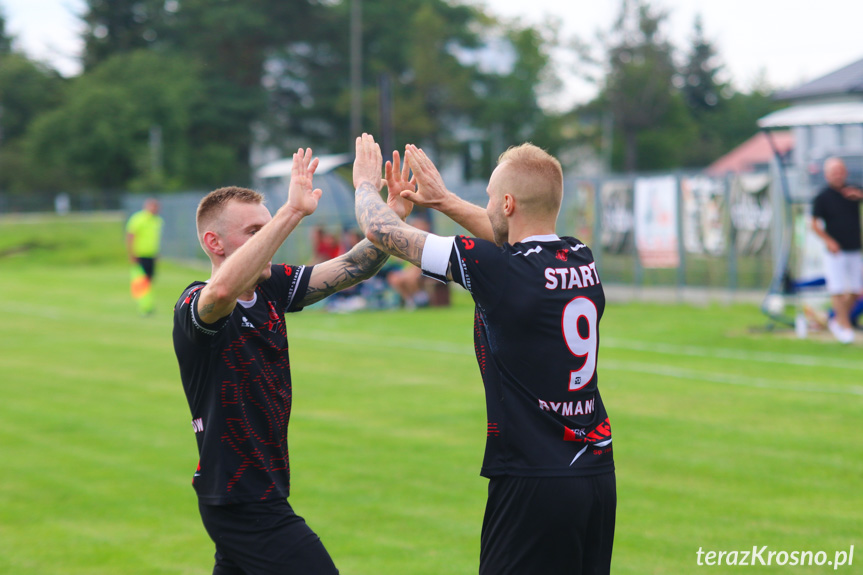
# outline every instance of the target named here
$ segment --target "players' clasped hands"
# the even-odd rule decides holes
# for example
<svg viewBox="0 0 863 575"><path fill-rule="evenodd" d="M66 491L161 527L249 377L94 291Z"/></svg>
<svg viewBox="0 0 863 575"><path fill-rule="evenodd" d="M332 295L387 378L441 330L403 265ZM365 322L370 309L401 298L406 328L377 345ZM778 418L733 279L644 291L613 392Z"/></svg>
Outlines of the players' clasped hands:
<svg viewBox="0 0 863 575"><path fill-rule="evenodd" d="M438 170L422 149L412 144L406 145L403 162L398 150L393 151L392 156L384 165L384 177L380 178L382 159L380 147L370 134L365 133L356 139L356 154L353 170L353 182L355 189L365 182L370 183L380 190L385 185L388 191L387 204L403 221L409 216L414 205L431 208L439 207L449 193ZM322 189L313 187L313 177L320 160L313 156L311 148L300 149L293 154L290 183L286 205L304 216L311 215L316 209L322 193Z"/></svg>
<svg viewBox="0 0 863 575"><path fill-rule="evenodd" d="M387 205L395 211L403 221L410 213L414 204L424 207L434 208L443 202L448 192L438 170L422 149L412 144L406 145L403 164L398 150L392 152L392 161L387 161L384 168L385 176L382 180L379 176L382 160L380 148L371 135L363 133L356 141L356 157L353 174L354 186L358 187L364 182L373 183L379 189L386 184L388 191Z"/></svg>

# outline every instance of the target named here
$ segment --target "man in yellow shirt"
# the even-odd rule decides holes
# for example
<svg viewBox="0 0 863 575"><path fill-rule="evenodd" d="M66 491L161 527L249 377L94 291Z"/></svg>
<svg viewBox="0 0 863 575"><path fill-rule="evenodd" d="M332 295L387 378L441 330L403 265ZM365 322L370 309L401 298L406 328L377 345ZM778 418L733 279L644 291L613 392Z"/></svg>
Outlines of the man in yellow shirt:
<svg viewBox="0 0 863 575"><path fill-rule="evenodd" d="M131 293L138 303L139 311L144 315L148 315L154 312L154 305L151 284L155 271L155 263L159 254L161 235L164 221L159 215L160 204L156 199L150 198L145 201L143 209L133 214L129 219L126 226L126 245L130 260L133 264L131 275Z"/></svg>

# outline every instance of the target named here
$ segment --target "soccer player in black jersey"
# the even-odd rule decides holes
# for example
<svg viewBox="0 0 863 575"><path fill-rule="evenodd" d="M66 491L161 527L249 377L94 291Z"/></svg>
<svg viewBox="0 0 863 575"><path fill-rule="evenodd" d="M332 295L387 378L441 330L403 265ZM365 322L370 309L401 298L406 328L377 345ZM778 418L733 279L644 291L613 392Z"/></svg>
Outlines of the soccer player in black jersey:
<svg viewBox="0 0 863 575"><path fill-rule="evenodd" d="M204 526L216 545L214 575L334 574L339 572L320 540L300 516L296 515L288 502L290 476L287 437L292 395L285 312L294 312L375 274L389 257L364 239L343 256L312 266L272 265L271 258L303 218L315 211L322 190L313 188L312 179L318 163L308 148L295 153L287 202L272 217L258 193L244 188L222 188L207 195L198 206L196 221L199 241L213 264L209 282L193 282L183 293L175 306L173 340L200 456L193 482ZM405 215L410 203L399 198L397 188L389 195L394 207Z"/></svg>
<svg viewBox="0 0 863 575"><path fill-rule="evenodd" d="M369 134L358 138L354 173L357 219L367 238L383 250L414 263L432 278L455 281L469 291L475 302L475 350L486 393L488 423L486 449L481 474L489 479L488 500L482 529L479 573L487 575L609 574L615 520L616 494L610 423L597 387L598 326L606 303L603 290L590 249L576 238L556 236L555 227L563 192L560 162L536 146L524 144L502 154L488 184L487 209L465 202L446 190L437 170L421 150L409 145L405 157L418 185L416 190L405 181L402 197L441 211L476 236L440 237L406 225L380 198L381 151Z"/></svg>

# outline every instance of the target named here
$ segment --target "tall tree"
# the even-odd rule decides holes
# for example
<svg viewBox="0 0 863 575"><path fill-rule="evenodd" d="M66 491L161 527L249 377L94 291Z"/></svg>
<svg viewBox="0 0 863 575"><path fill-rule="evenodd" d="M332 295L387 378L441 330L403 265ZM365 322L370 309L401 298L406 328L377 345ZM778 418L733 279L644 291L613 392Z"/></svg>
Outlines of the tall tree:
<svg viewBox="0 0 863 575"><path fill-rule="evenodd" d="M477 9L440 0L404 0L396 3L368 0L362 3L363 129L376 131L379 124L378 81L382 74L390 77L395 107L393 112L397 142L424 141L444 146L450 139L454 118L472 105L472 67L459 62L457 55L461 48L477 46L480 13ZM276 115L292 134L307 137L334 151L343 151L353 136L349 134L350 92L350 1L342 0L331 5L313 24L321 28L285 45L275 58L268 61L273 73L268 82Z"/></svg>
<svg viewBox="0 0 863 575"><path fill-rule="evenodd" d="M40 116L34 123L27 137L27 151L33 163L48 167L65 182L67 189L147 189L151 191L223 183L232 150L216 140L195 146L189 137L206 97L195 63L177 54L161 54L151 51L139 50L112 57L90 72L75 79L69 88L66 100L62 105ZM160 156L150 141L155 129L162 134L163 150Z"/></svg>
<svg viewBox="0 0 863 575"><path fill-rule="evenodd" d="M363 2L363 130L379 130L378 79L385 74L392 82L395 147L413 141L440 152L462 151L466 137L482 145L486 157L478 163L489 166L491 149L517 140L534 139L541 133L543 142L554 132L553 122L548 122L538 104L539 87L549 84L548 37L536 29L497 23L475 7L438 0L406 0L396 3L372 1ZM344 151L352 136L348 133L350 108L349 35L350 1L337 2L317 23L323 27L309 39L290 43L267 63L272 73L267 78L271 96L271 118L277 118L279 127L294 136L301 135L334 151ZM490 147L491 138L499 144Z"/></svg>
<svg viewBox="0 0 863 575"><path fill-rule="evenodd" d="M730 93L730 87L719 79L722 69L717 50L705 35L700 14L694 21L692 42L687 52L685 61L676 80L680 88L685 102L697 126L698 135L687 148L682 159L684 166L697 167L707 165L721 155L726 149L721 133L721 124L726 120L725 105Z"/></svg>
<svg viewBox="0 0 863 575"><path fill-rule="evenodd" d="M90 70L112 56L151 46L158 40L164 25L163 20L166 2L162 0L87 0L88 8L82 17L85 25L83 36L85 46L83 58L85 70Z"/></svg>
<svg viewBox="0 0 863 575"><path fill-rule="evenodd" d="M59 105L62 101L66 82L56 71L44 64L31 60L21 53L13 51L0 54L0 190L11 192L22 192L41 186L44 182L43 176L46 171L43 166L32 166L27 163L24 151L26 135L37 117Z"/></svg>
<svg viewBox="0 0 863 575"><path fill-rule="evenodd" d="M681 70L682 90L688 107L697 115L714 109L721 101L726 84L720 81L719 76L723 67L719 60L717 50L704 34L702 19L699 14L694 21L692 43L687 54L687 59Z"/></svg>
<svg viewBox="0 0 863 575"><path fill-rule="evenodd" d="M660 127L670 110L676 103L673 98L672 81L675 71L671 44L662 35L661 28L667 17L666 13L655 10L643 0L623 0L621 10L613 29L608 48L608 70L603 91L615 123L622 135L623 155L623 170L630 171L647 168L639 162L639 135L646 131Z"/></svg>
<svg viewBox="0 0 863 575"><path fill-rule="evenodd" d="M23 54L13 52L0 55L0 117L0 132L2 136L0 144L17 139L23 136L30 125L38 115L60 104L62 97L62 91L65 83L59 73L46 65L29 59Z"/></svg>
<svg viewBox="0 0 863 575"><path fill-rule="evenodd" d="M721 153L726 153L758 132L757 120L762 117L783 107L785 104L777 101L772 98L773 89L767 84L755 84L749 88L749 92L733 91L728 97L724 99L717 114L711 120L723 146Z"/></svg>
<svg viewBox="0 0 863 575"><path fill-rule="evenodd" d="M249 162L253 125L266 117L266 96L262 81L265 75L265 62L278 46L312 35L314 17L330 9L314 0L246 0L239 2L218 0L88 0L88 9L83 18L87 25L84 36L86 69L91 70L111 56L145 48L178 54L196 64L209 96L201 105L202 109L188 135L194 148L201 149L215 142L234 151L229 157L220 157L229 173L228 180L234 183L249 182Z"/></svg>
<svg viewBox="0 0 863 575"><path fill-rule="evenodd" d="M0 7L0 55L11 53L14 38L7 33L6 26L6 19L1 5Z"/></svg>
<svg viewBox="0 0 863 575"><path fill-rule="evenodd" d="M528 140L547 148L554 147L554 138L547 133L544 120L547 113L540 107L539 96L541 88L548 85L556 86L557 78L551 73L549 49L553 39L545 38L539 29L512 24L504 28L504 40L512 55L512 64L509 70L486 71L481 78L481 104L478 116L479 125L489 130L496 130L505 146Z"/></svg>
<svg viewBox="0 0 863 575"><path fill-rule="evenodd" d="M267 121L267 98L264 82L269 58L280 46L312 37L318 27L316 21L330 8L313 0L247 0L240 2L225 0L182 0L168 18L170 44L200 64L207 93L207 122L196 125L191 136L199 143L218 141L230 144L234 152L231 161L231 180L238 182L249 181L249 165L254 125Z"/></svg>

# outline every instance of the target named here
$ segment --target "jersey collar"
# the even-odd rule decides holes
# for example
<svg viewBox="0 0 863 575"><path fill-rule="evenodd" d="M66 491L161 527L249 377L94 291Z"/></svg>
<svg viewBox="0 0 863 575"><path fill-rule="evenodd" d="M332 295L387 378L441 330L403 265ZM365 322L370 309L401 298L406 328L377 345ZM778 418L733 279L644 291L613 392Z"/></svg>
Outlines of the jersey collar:
<svg viewBox="0 0 863 575"><path fill-rule="evenodd" d="M252 299L250 300L245 300L237 299L237 302L243 307L247 309L252 308L256 302L257 300L257 291L255 291L255 292Z"/></svg>
<svg viewBox="0 0 863 575"><path fill-rule="evenodd" d="M560 241L560 238L555 234L548 234L546 235L537 235L526 238L516 243L541 242L549 242Z"/></svg>

